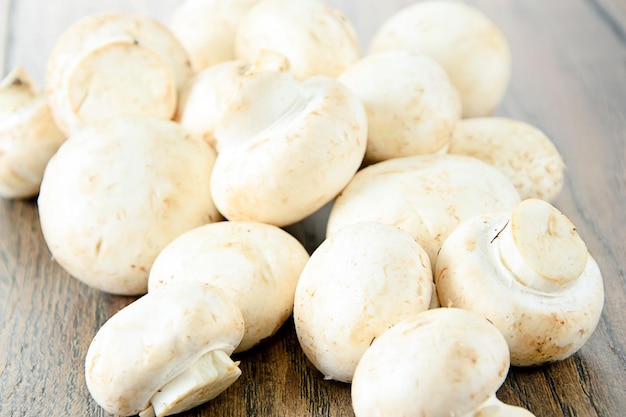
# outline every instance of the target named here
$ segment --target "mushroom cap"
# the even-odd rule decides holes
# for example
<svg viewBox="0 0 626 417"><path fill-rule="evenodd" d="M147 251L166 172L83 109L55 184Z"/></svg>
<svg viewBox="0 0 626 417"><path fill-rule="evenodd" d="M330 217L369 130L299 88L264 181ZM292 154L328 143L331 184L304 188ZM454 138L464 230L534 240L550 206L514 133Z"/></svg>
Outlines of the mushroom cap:
<svg viewBox="0 0 626 417"><path fill-rule="evenodd" d="M209 187L215 152L206 142L192 135L176 123L143 116L122 116L86 128L69 138L51 159L45 171L38 202L41 225L44 237L55 260L72 275L88 285L107 292L131 295L145 293L147 289L148 273L156 256L170 241L186 231L206 223L218 220L220 216L212 201Z"/></svg>
<svg viewBox="0 0 626 417"><path fill-rule="evenodd" d="M33 197L38 193L46 164L66 138L54 122L50 113L46 98L41 91L37 89L26 72L21 68L16 68L5 77L0 83L0 197L9 198L26 198Z"/></svg>
<svg viewBox="0 0 626 417"><path fill-rule="evenodd" d="M214 132L219 121L228 107L229 102L238 90L239 84L249 65L241 61L229 61L216 64L199 72L185 84L180 93L178 109L174 119L194 134L201 136L216 148Z"/></svg>
<svg viewBox="0 0 626 417"><path fill-rule="evenodd" d="M190 58L194 71L199 71L222 62L235 60L234 43L238 25L244 14L260 0L186 0L175 9L170 26L171 30L185 48Z"/></svg>
<svg viewBox="0 0 626 417"><path fill-rule="evenodd" d="M87 16L77 21L59 37L49 57L46 70L46 89L53 117L61 129L68 134L73 134L86 125L119 115L143 115L169 119L173 117L177 103L177 91L192 74L191 65L184 49L169 29L156 20L146 16L114 13L101 13Z"/></svg>
<svg viewBox="0 0 626 417"><path fill-rule="evenodd" d="M338 79L347 86L363 101L368 117L368 145L365 158L370 162L377 162L391 158L438 152L447 150L455 126L461 115L461 105L459 96L444 69L434 60L428 56L404 51L392 51L367 56L349 66Z"/></svg>
<svg viewBox="0 0 626 417"><path fill-rule="evenodd" d="M312 77L303 82L295 81L288 71L288 62L281 55L269 52L262 55L243 78L239 91L231 101L215 132L218 154L211 181L211 191L218 210L229 220L252 221L284 226L300 221L332 200L350 180L361 164L367 143L367 118L362 104L348 89L335 79L322 76Z"/></svg>
<svg viewBox="0 0 626 417"><path fill-rule="evenodd" d="M433 154L391 159L375 164L359 171L336 199L330 213L327 226L327 236L350 224L365 221L376 221L402 228L411 234L429 255L431 264L435 265L438 250L445 239L459 223L466 219L485 213L497 211L510 211L520 200L519 195L509 180L497 169L475 158L465 156L444 154Z"/></svg>
<svg viewBox="0 0 626 417"><path fill-rule="evenodd" d="M85 375L88 389L95 400L108 412L124 416L134 415L147 408L153 395L162 387L208 352L220 350L230 355L239 343L243 335L243 318L235 303L218 288L196 281L183 281L149 293L121 310L109 319L99 330L89 346L85 361Z"/></svg>
<svg viewBox="0 0 626 417"><path fill-rule="evenodd" d="M460 95L463 109L463 117L475 117L491 115L505 93L510 78L511 62L509 46L502 32L487 16L478 9L458 1L445 0L431 1L420 2L402 9L383 23L371 41L370 53L401 49L425 54L431 56L443 66Z"/></svg>
<svg viewBox="0 0 626 417"><path fill-rule="evenodd" d="M441 304L471 310L489 319L504 335L509 345L512 365L519 366L539 365L564 359L578 351L593 333L599 321L604 301L604 293L601 272L569 220L547 202L532 199L523 201L512 212L489 214L466 220L447 238L442 247L436 265L436 285Z"/></svg>
<svg viewBox="0 0 626 417"><path fill-rule="evenodd" d="M481 316L465 310L450 308L439 308L422 312L395 325L378 337L364 354L355 371L351 389L353 407L357 417L378 416L418 416L441 417L469 415L492 396L504 381L509 368L509 354L506 342L498 330Z"/></svg>
<svg viewBox="0 0 626 417"><path fill-rule="evenodd" d="M306 356L327 379L350 382L359 360L374 339L395 323L429 308L432 292L432 273L428 255L408 233L383 223L354 223L342 229L325 240L313 253L302 273L297 286L294 305L294 322L299 342Z"/></svg>
<svg viewBox="0 0 626 417"><path fill-rule="evenodd" d="M260 223L228 221L208 224L185 233L174 240L159 254L150 272L148 287L149 291L182 280L198 280L219 287L235 301L241 310L245 321L245 334L236 352L248 350L276 332L292 313L295 288L301 272L309 257L302 244L285 231L275 226Z"/></svg>
<svg viewBox="0 0 626 417"><path fill-rule="evenodd" d="M450 144L449 153L471 156L482 160L498 168L513 182L522 199L535 198L552 201L558 196L563 187L565 166L562 157L550 139L540 130L522 121L499 117L486 117L461 120L456 126Z"/></svg>
<svg viewBox="0 0 626 417"><path fill-rule="evenodd" d="M292 65L295 78L302 80L314 75L338 76L346 67L359 58L360 49L353 25L343 13L317 0L263 0L249 10L240 22L235 39L235 56L242 61L252 62L265 49L276 51L287 57Z"/></svg>

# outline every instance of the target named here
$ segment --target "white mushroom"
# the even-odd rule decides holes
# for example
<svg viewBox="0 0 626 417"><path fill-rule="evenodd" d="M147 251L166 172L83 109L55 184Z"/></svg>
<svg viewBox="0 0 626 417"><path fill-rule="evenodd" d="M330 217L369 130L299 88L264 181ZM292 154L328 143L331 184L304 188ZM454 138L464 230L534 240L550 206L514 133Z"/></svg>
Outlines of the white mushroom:
<svg viewBox="0 0 626 417"><path fill-rule="evenodd" d="M404 51L393 51L368 56L351 65L340 75L339 80L350 88L363 102L368 116L368 145L365 158L370 162L377 162L391 158L446 151L456 124L461 116L461 105L459 97L446 72L438 63L428 56Z"/></svg>
<svg viewBox="0 0 626 417"><path fill-rule="evenodd" d="M158 253L172 240L186 231L221 218L210 196L210 179L216 153L205 141L192 135L176 123L143 116L122 116L86 128L69 138L51 159L45 171L38 202L42 231L54 259L72 275L87 284L103 291L120 294L140 294L146 292L149 270Z"/></svg>
<svg viewBox="0 0 626 417"><path fill-rule="evenodd" d="M357 417L391 416L468 417L533 417L532 413L520 408L506 405L497 400L495 393L505 379L509 368L509 354L506 342L497 329L481 316L464 310L451 308L440 308L420 313L397 324L377 338L363 356L356 369L351 389L353 408Z"/></svg>
<svg viewBox="0 0 626 417"><path fill-rule="evenodd" d="M299 342L306 356L327 379L350 382L359 360L374 339L395 323L429 308L432 291L432 272L428 256L409 234L397 228L379 223L358 223L344 228L324 241L313 253L300 277L296 291L294 309L294 322Z"/></svg>
<svg viewBox="0 0 626 417"><path fill-rule="evenodd" d="M54 122L51 116L45 96L37 88L23 69L17 68L7 75L0 83L0 197L9 198L27 198L35 196L38 192L46 164L66 138Z"/></svg>
<svg viewBox="0 0 626 417"><path fill-rule="evenodd" d="M172 118L176 109L178 89L192 76L191 64L184 49L169 29L154 19L144 16L124 14L95 14L80 19L67 29L57 41L50 55L46 70L46 88L53 117L61 129L68 134L73 134L86 125L118 115L145 115L168 119Z"/></svg>
<svg viewBox="0 0 626 417"><path fill-rule="evenodd" d="M135 415L139 413L143 416L166 416L182 412L213 399L237 380L241 373L237 363L229 357L242 339L244 325L241 313L233 301L220 290L212 286L196 281L184 281L147 294L116 313L99 330L89 346L85 361L85 374L87 386L95 401L108 412L123 416Z"/></svg>
<svg viewBox="0 0 626 417"><path fill-rule="evenodd" d="M350 180L361 164L367 143L367 119L362 103L344 86L335 79L323 76L313 77L303 82L295 81L288 69L288 63L282 55L266 51L244 76L240 88L219 123L215 131L218 154L211 181L211 191L218 210L229 220L254 221L283 226L294 223L311 214L333 199Z"/></svg>
<svg viewBox="0 0 626 417"><path fill-rule="evenodd" d="M435 265L438 250L445 239L459 223L468 218L495 211L510 211L521 199L511 182L497 169L477 159L465 156L442 154L434 154L392 159L375 164L358 172L347 186L336 199L329 216L327 227L327 236L350 224L365 221L376 221L399 227L409 232L428 253L431 263Z"/></svg>
<svg viewBox="0 0 626 417"><path fill-rule="evenodd" d="M193 69L197 72L219 63L235 59L234 48L235 37L239 23L244 15L259 0L185 0L174 11L170 27L173 32L188 52L192 63Z"/></svg>
<svg viewBox="0 0 626 417"><path fill-rule="evenodd" d="M420 2L399 11L385 22L374 36L370 46L370 53L401 49L430 55L444 67L460 94L463 108L463 117L474 117L491 115L505 93L510 78L511 62L509 46L503 34L495 24L479 10L459 1L441 0Z"/></svg>
<svg viewBox="0 0 626 417"><path fill-rule="evenodd" d="M191 132L202 137L215 147L214 131L218 123L227 109L229 103L233 96L238 90L240 81L250 66L240 61L229 61L217 64L198 73L182 88L179 98L179 106L174 120L178 121Z"/></svg>
<svg viewBox="0 0 626 417"><path fill-rule="evenodd" d="M286 56L292 65L294 76L298 79L305 79L313 75L324 75L336 77L349 65L360 57L360 49L354 28L348 18L340 11L317 0L263 0L249 10L240 22L236 36L235 45L235 58L252 63L264 48L273 50Z"/></svg>
<svg viewBox="0 0 626 417"><path fill-rule="evenodd" d="M527 366L562 360L577 352L592 334L600 318L604 300L603 284L600 270L570 220L553 206L543 200L527 199L516 206L512 212L484 215L464 222L448 238L441 249L436 268L436 283L441 304L472 310L489 319L504 335L509 345L512 365Z"/></svg>
<svg viewBox="0 0 626 417"><path fill-rule="evenodd" d="M499 117L487 117L465 119L458 123L451 140L449 153L473 156L498 168L513 182L522 199L531 198L537 198L549 201L556 199L563 186L565 166L561 156L551 140L540 130L522 121Z"/></svg>
<svg viewBox="0 0 626 417"><path fill-rule="evenodd" d="M149 291L183 280L198 280L219 287L236 302L242 312L245 324L245 334L236 352L245 351L273 335L285 322L292 312L295 289L300 274L309 257L304 247L292 236L278 227L260 223L228 221L208 224L185 233L170 243L157 257L150 272L148 287Z"/></svg>

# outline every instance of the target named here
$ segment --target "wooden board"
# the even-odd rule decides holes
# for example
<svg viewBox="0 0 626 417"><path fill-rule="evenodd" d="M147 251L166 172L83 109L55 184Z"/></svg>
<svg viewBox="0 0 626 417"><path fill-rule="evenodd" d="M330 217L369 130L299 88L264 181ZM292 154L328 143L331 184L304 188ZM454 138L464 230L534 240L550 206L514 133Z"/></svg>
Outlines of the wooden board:
<svg viewBox="0 0 626 417"><path fill-rule="evenodd" d="M626 327L623 307L626 303L626 227L623 222L626 207L626 17L624 3L616 0L553 0L549 1L475 0L467 2L481 7L502 29L511 43L514 67L512 81L498 114L524 120L544 130L553 140L567 162L566 188L554 204L571 218L600 266L605 279L606 303L601 322L589 342L576 355L560 363L531 369L513 369L497 395L505 402L525 406L538 416L592 416L621 417L626 411ZM0 416L107 416L88 395L83 373L84 355L95 332L115 312L133 299L103 294L78 283L52 261L40 232L35 201L0 201ZM290 321L269 341L250 352L239 355L243 374L239 381L214 401L183 416L352 416L349 385L324 380L302 355ZM41 83L47 55L59 34L79 16L96 11L124 10L149 14L167 21L177 1L88 1L0 0L0 71L5 75L13 66L22 65ZM353 20L364 48L381 22L410 1L334 0L329 3L343 10ZM323 238L323 213L289 229L312 248Z"/></svg>

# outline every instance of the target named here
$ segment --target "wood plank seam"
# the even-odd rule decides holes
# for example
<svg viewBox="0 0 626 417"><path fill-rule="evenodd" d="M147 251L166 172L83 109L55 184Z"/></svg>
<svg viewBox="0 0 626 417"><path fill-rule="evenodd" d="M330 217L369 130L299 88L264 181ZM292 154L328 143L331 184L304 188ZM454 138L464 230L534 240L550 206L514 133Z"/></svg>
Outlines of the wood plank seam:
<svg viewBox="0 0 626 417"><path fill-rule="evenodd" d="M606 8L606 7L597 0L587 0L588 3L602 21L606 23L609 28L622 43L626 44L626 28L622 25L626 25L626 22L621 22L612 15Z"/></svg>

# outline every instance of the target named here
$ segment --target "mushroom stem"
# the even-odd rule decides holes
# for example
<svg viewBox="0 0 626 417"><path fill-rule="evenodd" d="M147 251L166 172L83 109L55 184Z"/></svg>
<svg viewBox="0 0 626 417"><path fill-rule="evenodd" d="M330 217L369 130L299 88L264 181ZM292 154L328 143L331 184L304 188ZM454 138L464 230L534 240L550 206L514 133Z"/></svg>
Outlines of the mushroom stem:
<svg viewBox="0 0 626 417"><path fill-rule="evenodd" d="M516 279L525 286L547 292L557 291L559 287L558 283L549 280L543 277L533 270L526 262L523 256L519 251L516 246L512 231L511 223L509 222L500 233L499 242L500 255L503 263Z"/></svg>
<svg viewBox="0 0 626 417"><path fill-rule="evenodd" d="M565 288L576 280L583 273L587 260L587 249L570 220L555 208L545 201L534 199L528 199L517 205L514 209L510 220L497 235L501 260L505 266L522 285L544 292L557 292Z"/></svg>
<svg viewBox="0 0 626 417"><path fill-rule="evenodd" d="M239 362L234 362L223 350L214 350L203 355L187 369L159 389L150 400L151 406L140 413L141 417L148 417L152 415L159 417L167 416L185 411L210 400L216 397L237 380L242 371L238 368ZM150 414L152 408L154 414Z"/></svg>
<svg viewBox="0 0 626 417"><path fill-rule="evenodd" d="M245 73L239 84L238 92L233 96L225 115L216 128L215 135L217 142L217 148L221 152L228 148L246 143L250 144L265 140L273 134L272 129L280 129L290 125L291 121L302 115L312 98L312 94L298 82L294 79L289 69L290 65L288 60L284 56L272 51L263 51L258 58ZM264 100L257 100L262 96ZM229 139L223 140L226 135Z"/></svg>
<svg viewBox="0 0 626 417"><path fill-rule="evenodd" d="M477 411L471 413L466 417L535 417L535 415L529 411L523 408L505 404L498 400L495 395L495 394L487 400Z"/></svg>

